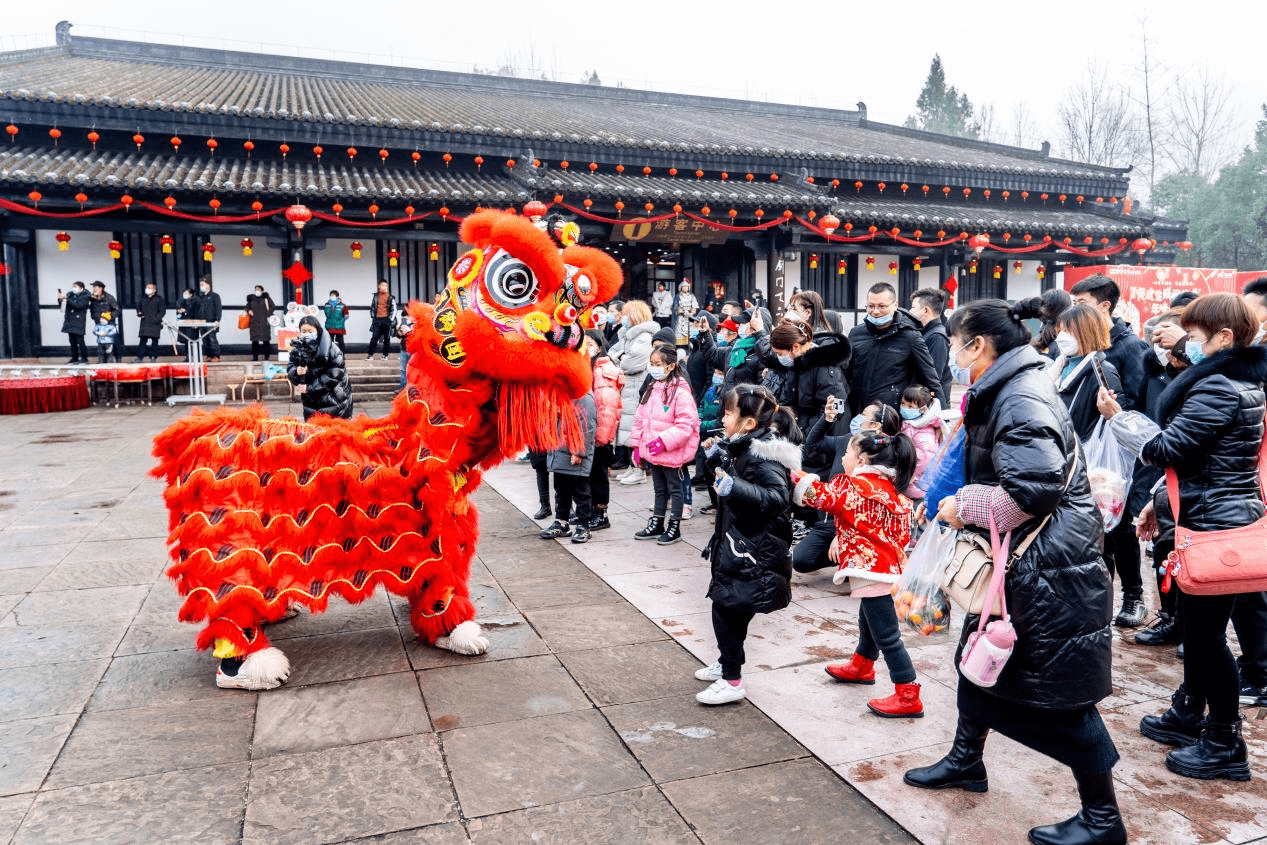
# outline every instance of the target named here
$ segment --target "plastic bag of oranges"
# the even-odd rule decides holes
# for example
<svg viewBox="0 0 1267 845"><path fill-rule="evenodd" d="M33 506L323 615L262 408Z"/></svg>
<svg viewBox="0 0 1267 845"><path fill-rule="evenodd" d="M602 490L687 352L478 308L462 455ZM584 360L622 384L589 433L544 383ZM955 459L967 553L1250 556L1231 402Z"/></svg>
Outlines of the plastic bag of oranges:
<svg viewBox="0 0 1267 845"><path fill-rule="evenodd" d="M949 600L941 588L942 573L946 564L952 557L955 549L955 533L935 521L930 523L908 559L901 575L891 590L894 600L898 620L924 636L944 635L949 631L951 608Z"/></svg>

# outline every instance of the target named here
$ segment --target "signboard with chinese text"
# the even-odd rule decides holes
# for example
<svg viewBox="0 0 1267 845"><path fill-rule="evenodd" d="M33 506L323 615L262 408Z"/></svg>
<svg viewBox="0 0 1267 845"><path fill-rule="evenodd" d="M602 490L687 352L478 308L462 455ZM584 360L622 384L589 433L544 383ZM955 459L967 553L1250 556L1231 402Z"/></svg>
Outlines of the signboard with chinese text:
<svg viewBox="0 0 1267 845"><path fill-rule="evenodd" d="M631 219L628 223L613 225L610 240L625 242L666 243L685 244L724 243L728 238L728 233L702 222L682 216L650 222L640 218Z"/></svg>
<svg viewBox="0 0 1267 845"><path fill-rule="evenodd" d="M1140 335L1146 321L1167 311L1173 298L1182 292L1193 291L1199 295L1217 292L1239 293L1244 282L1259 275L1255 273L1239 273L1235 270L1162 266L1105 265L1088 267L1066 267L1064 271L1064 286L1067 291L1078 282L1092 275L1106 275L1116 282L1123 294L1116 313Z"/></svg>

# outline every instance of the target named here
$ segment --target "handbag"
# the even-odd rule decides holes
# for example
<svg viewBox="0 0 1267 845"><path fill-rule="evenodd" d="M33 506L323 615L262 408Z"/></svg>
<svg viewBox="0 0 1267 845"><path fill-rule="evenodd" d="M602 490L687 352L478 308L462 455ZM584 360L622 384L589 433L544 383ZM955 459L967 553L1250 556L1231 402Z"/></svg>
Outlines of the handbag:
<svg viewBox="0 0 1267 845"><path fill-rule="evenodd" d="M1180 501L1177 473L1171 468L1166 468L1166 481L1168 496L1175 522L1175 547L1167 559L1163 590L1168 591L1172 577L1183 592L1192 595L1223 595L1267 591L1267 557L1261 553L1267 546L1267 515L1247 526L1213 531L1198 531L1180 526ZM1258 464L1260 494L1267 505L1267 431L1260 446Z"/></svg>
<svg viewBox="0 0 1267 845"><path fill-rule="evenodd" d="M961 529L958 534L955 552L943 573L942 588L950 600L971 614L997 616L1002 614L1003 604L997 596L990 606L989 614L985 614L987 597L992 594L991 585L995 574L996 556L992 544L975 532ZM1041 533L1051 519L1049 513L1037 527L1013 552L1010 557L1004 556L1005 571L1021 558ZM1068 490L1078 463L1079 444L1075 437L1074 459L1064 489Z"/></svg>
<svg viewBox="0 0 1267 845"><path fill-rule="evenodd" d="M237 321L237 327L241 330L247 330L250 326L250 316L244 313L239 315Z"/></svg>
<svg viewBox="0 0 1267 845"><path fill-rule="evenodd" d="M1017 637L1007 612L1003 584L1008 565L1007 552L1011 537L1010 531L1001 544L996 526L992 515L990 522L993 563L992 570L993 574L983 603L992 598L1001 606L1001 618L988 622L985 613L979 617L978 629L967 637L960 659L960 670L964 677L982 688L989 688L995 685L1004 667L1012 654Z"/></svg>

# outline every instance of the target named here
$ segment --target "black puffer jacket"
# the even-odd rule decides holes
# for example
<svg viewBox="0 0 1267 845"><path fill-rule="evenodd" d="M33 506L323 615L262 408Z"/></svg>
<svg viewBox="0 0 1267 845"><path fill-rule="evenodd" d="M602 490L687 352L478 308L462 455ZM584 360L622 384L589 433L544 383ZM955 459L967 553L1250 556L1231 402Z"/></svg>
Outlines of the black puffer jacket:
<svg viewBox="0 0 1267 845"><path fill-rule="evenodd" d="M1264 432L1264 384L1267 380L1267 347L1253 346L1222 351L1179 373L1161 395L1158 412L1162 432L1143 446L1140 460L1152 466L1174 469L1178 478L1182 524L1201 532L1246 526L1264 515L1258 480L1258 455ZM1158 526L1162 536L1173 531L1173 519L1165 486L1156 494Z"/></svg>
<svg viewBox="0 0 1267 845"><path fill-rule="evenodd" d="M153 296L144 296L139 302L137 308L137 315L140 319L138 331L138 336L144 338L158 338L161 334L163 318L166 312L166 302L162 295L157 293Z"/></svg>
<svg viewBox="0 0 1267 845"><path fill-rule="evenodd" d="M785 367L778 361L777 354L767 346L762 349L762 363L766 369L765 383L775 395L778 402L794 411L800 431L807 432L823 415L826 401L829 396L844 400L848 398L848 388L844 375L850 360L850 348L848 340L841 335L829 333L819 333L815 335L815 345L795 359L791 367ZM810 448L803 450L803 462L807 472L818 474L827 469L834 456L831 451ZM826 433L836 435L847 431L848 422L842 414Z"/></svg>
<svg viewBox="0 0 1267 845"><path fill-rule="evenodd" d="M922 385L939 396L941 391L941 381L922 336L922 327L904 310L898 308L889 324L881 328L865 321L851 330L848 339L852 349L852 359L847 376L850 388L850 414L856 414L874 401L898 408L902 391L914 384Z"/></svg>
<svg viewBox="0 0 1267 845"><path fill-rule="evenodd" d="M1088 441L1102 417L1097 406L1099 383L1090 363L1084 358L1070 375L1069 381L1062 384L1060 377L1064 364L1063 359L1059 358L1047 366L1052 370L1060 397L1069 413L1079 438L1084 443ZM1121 393L1122 387L1118 372L1106 358L1104 352L1098 352L1094 355L1100 362L1106 382L1110 390L1117 394Z"/></svg>
<svg viewBox="0 0 1267 845"><path fill-rule="evenodd" d="M87 330L86 322L91 300L91 294L85 290L81 291L73 289L66 294L64 319L61 331L68 334L85 335Z"/></svg>
<svg viewBox="0 0 1267 845"><path fill-rule="evenodd" d="M1137 410L1160 424L1158 413L1161 396L1179 370L1167 364L1163 365L1150 349L1144 360L1144 374L1143 391L1137 399ZM1127 503L1127 516L1123 516L1123 522L1129 524L1140 512L1152 496L1153 486L1163 473L1161 469L1149 466L1136 459Z"/></svg>
<svg viewBox="0 0 1267 845"><path fill-rule="evenodd" d="M940 392L934 391L940 400L943 408L949 408L953 380L949 369L949 355L950 343L945 324L941 318L936 318L923 327L921 334L932 360L934 370L939 374Z"/></svg>
<svg viewBox="0 0 1267 845"><path fill-rule="evenodd" d="M734 486L730 494L719 498L714 534L701 555L710 561L712 576L707 595L712 601L727 607L765 613L785 608L790 602L791 556L792 531L790 510L791 498L790 472L800 468L800 449L763 428L751 434L725 443L717 454L708 460L711 467L724 470L733 477Z"/></svg>
<svg viewBox="0 0 1267 845"><path fill-rule="evenodd" d="M1050 522L1008 574L1005 583L1007 603L1019 639L995 687L984 691L1007 700L1041 708L1067 710L1089 706L1111 693L1111 581L1099 550L1103 522L1091 497L1084 462L1075 458L1076 432L1045 370L1046 360L1028 344L1003 354L968 391L965 419L967 430L966 483L1001 486L1032 519L1012 532L1015 547L1050 513ZM968 634L977 629L978 617L972 614L965 620L959 653ZM988 527L972 527L988 536ZM1074 477L1065 490L1071 467Z"/></svg>
<svg viewBox="0 0 1267 845"><path fill-rule="evenodd" d="M1119 318L1114 318L1110 333L1110 347L1104 354L1117 370L1123 387L1118 393L1119 403L1124 410L1143 410L1139 404L1139 398L1143 392L1145 378L1144 357L1153 353L1147 344L1135 334L1131 327Z"/></svg>
<svg viewBox="0 0 1267 845"><path fill-rule="evenodd" d="M350 382L346 371L343 352L324 329L320 328L316 344L292 343L287 371L288 378L294 385L306 385L306 390L301 396L305 419L316 413L351 419L353 404ZM301 366L307 367L307 373L299 374L296 369Z"/></svg>

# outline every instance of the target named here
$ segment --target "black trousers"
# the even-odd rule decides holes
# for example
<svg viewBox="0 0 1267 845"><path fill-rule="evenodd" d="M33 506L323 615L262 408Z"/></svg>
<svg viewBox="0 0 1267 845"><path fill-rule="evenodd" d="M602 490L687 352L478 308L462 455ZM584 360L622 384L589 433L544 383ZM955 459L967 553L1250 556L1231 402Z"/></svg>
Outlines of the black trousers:
<svg viewBox="0 0 1267 845"><path fill-rule="evenodd" d="M261 356L266 360L272 355L272 346L270 341L251 341L252 353L252 360L258 360Z"/></svg>
<svg viewBox="0 0 1267 845"><path fill-rule="evenodd" d="M71 351L71 360L87 362L89 360L87 347L84 334L73 334L68 334Z"/></svg>
<svg viewBox="0 0 1267 845"><path fill-rule="evenodd" d="M1110 532L1104 535L1104 559L1111 577L1116 574L1120 580L1123 597L1138 598L1142 596L1141 556L1139 543L1132 521L1124 516L1121 522Z"/></svg>
<svg viewBox="0 0 1267 845"><path fill-rule="evenodd" d="M391 351L391 320L388 318L382 318L374 317L372 321L371 329L372 333L369 345L368 353L371 357L374 354L380 338L382 339L384 355L389 355Z"/></svg>
<svg viewBox="0 0 1267 845"><path fill-rule="evenodd" d="M675 520L680 520L684 503L682 483L683 470L679 467L668 467L652 464L651 470L654 492L654 516L667 516Z"/></svg>
<svg viewBox="0 0 1267 845"><path fill-rule="evenodd" d="M159 339L156 337L146 337L142 336L139 339L136 356L139 359L146 357L146 349L148 344L150 350L149 355L152 359L156 359L158 355Z"/></svg>
<svg viewBox="0 0 1267 845"><path fill-rule="evenodd" d="M1174 616L1178 609L1179 587L1172 582L1169 592L1163 592L1164 573L1159 569L1174 549L1173 538L1167 540L1159 540L1155 542L1153 555L1154 567L1154 573L1156 578L1161 610Z"/></svg>
<svg viewBox="0 0 1267 845"><path fill-rule="evenodd" d="M745 661L744 644L748 627L756 612L727 607L713 602L712 607L712 621L719 652L719 659L722 669L722 677L726 680L738 680L741 676L741 669Z"/></svg>
<svg viewBox="0 0 1267 845"><path fill-rule="evenodd" d="M614 459L614 447L610 444L596 446L592 469L589 477L594 509L605 512L610 501L610 480L608 471Z"/></svg>
<svg viewBox="0 0 1267 845"><path fill-rule="evenodd" d="M1260 592L1237 594L1231 614L1231 621L1240 645L1241 656L1236 660L1241 680L1245 681L1260 689L1267 686L1267 594Z"/></svg>
<svg viewBox="0 0 1267 845"><path fill-rule="evenodd" d="M859 655L873 661L883 653L891 681L895 684L910 684L916 679L916 673L902 640L895 608L892 597L885 595L861 599L859 615L859 638L856 650Z"/></svg>
<svg viewBox="0 0 1267 845"><path fill-rule="evenodd" d="M220 357L220 345L218 339L218 329L212 329L207 333L202 342L204 358L216 358Z"/></svg>
<svg viewBox="0 0 1267 845"><path fill-rule="evenodd" d="M338 332L338 333L331 331L330 334L332 340L336 343L340 350L346 352L345 340L346 336L345 332Z"/></svg>
<svg viewBox="0 0 1267 845"><path fill-rule="evenodd" d="M547 454L543 452L533 452L529 451L529 461L535 472L539 501L542 506L548 508L550 504L550 474L547 468Z"/></svg>
<svg viewBox="0 0 1267 845"><path fill-rule="evenodd" d="M958 680L957 707L959 713L972 721L990 728L1079 772L1102 773L1111 771L1120 757L1095 704L1075 710L1056 710L1037 707L999 698L960 676Z"/></svg>
<svg viewBox="0 0 1267 845"><path fill-rule="evenodd" d="M834 519L826 515L811 526L808 533L792 550L793 567L796 572L807 573L835 566L828 556L829 547L835 536Z"/></svg>
<svg viewBox="0 0 1267 845"><path fill-rule="evenodd" d="M1184 672L1184 686L1187 693L1208 704L1210 719L1215 722L1232 723L1238 719L1239 693L1239 675L1237 665L1226 639L1226 629L1238 597L1234 595L1197 596L1182 593L1179 599L1183 614Z"/></svg>
<svg viewBox="0 0 1267 845"><path fill-rule="evenodd" d="M554 477L556 506L555 511L555 519L565 523L572 515L574 505L579 526L588 526L593 516L592 500L590 488L590 477L586 475L572 475L555 471Z"/></svg>

